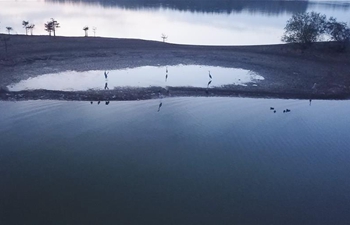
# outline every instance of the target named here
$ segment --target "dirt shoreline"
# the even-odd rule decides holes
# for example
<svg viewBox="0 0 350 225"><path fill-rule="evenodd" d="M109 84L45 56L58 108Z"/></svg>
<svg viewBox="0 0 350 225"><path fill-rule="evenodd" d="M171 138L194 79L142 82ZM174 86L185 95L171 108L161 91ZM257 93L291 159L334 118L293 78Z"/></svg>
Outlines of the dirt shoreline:
<svg viewBox="0 0 350 225"><path fill-rule="evenodd" d="M234 96L315 99L350 99L350 55L349 51L341 53L335 50L336 43L317 43L305 51L294 45L238 46L204 46L182 45L133 39L62 37L7 35L0 34L0 38L9 37L7 55L5 51L4 44L0 42L0 100L56 99L75 100L95 100L99 99L118 100L132 100L156 98L160 96ZM259 82L257 87L250 85L245 87L232 85L208 90L201 88L180 88L170 87L166 89L158 87L144 88L124 88L105 91L61 92L40 90L32 91L12 92L6 91L6 86L24 79L47 73L52 73L70 70L82 71L93 70L108 70L146 66L154 66L179 65L201 65L240 68L253 71L263 76L265 80ZM313 83L317 83L316 89L312 89Z"/></svg>

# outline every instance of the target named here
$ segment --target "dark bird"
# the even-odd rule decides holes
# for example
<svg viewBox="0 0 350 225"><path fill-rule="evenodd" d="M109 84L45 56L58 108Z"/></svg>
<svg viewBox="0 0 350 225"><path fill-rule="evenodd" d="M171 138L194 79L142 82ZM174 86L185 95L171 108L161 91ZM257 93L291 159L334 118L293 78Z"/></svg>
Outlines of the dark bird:
<svg viewBox="0 0 350 225"><path fill-rule="evenodd" d="M276 113L276 110L274 110L274 113Z"/></svg>
<svg viewBox="0 0 350 225"><path fill-rule="evenodd" d="M212 75L210 74L210 70L209 72L209 78L212 79Z"/></svg>
<svg viewBox="0 0 350 225"><path fill-rule="evenodd" d="M166 81L167 81L168 78L168 74L166 74L165 82Z"/></svg>
<svg viewBox="0 0 350 225"><path fill-rule="evenodd" d="M291 110L290 109L286 109L286 112L291 112Z"/></svg>
<svg viewBox="0 0 350 225"><path fill-rule="evenodd" d="M108 83L106 81L104 89L107 90L105 89L110 89L108 87Z"/></svg>
<svg viewBox="0 0 350 225"><path fill-rule="evenodd" d="M111 102L107 101L105 103L106 105L110 105L108 104Z"/></svg>
<svg viewBox="0 0 350 225"><path fill-rule="evenodd" d="M92 100L90 103L93 104Z"/></svg>
<svg viewBox="0 0 350 225"><path fill-rule="evenodd" d="M100 101L98 101L98 104L100 104Z"/></svg>
<svg viewBox="0 0 350 225"><path fill-rule="evenodd" d="M283 110L283 113L287 112L285 111L287 110Z"/></svg>
<svg viewBox="0 0 350 225"><path fill-rule="evenodd" d="M105 71L104 74L104 75L106 79L109 77L107 76L109 72Z"/></svg>
<svg viewBox="0 0 350 225"><path fill-rule="evenodd" d="M274 110L274 107L270 107L270 110Z"/></svg>
<svg viewBox="0 0 350 225"><path fill-rule="evenodd" d="M166 66L166 73L168 73L168 68Z"/></svg>

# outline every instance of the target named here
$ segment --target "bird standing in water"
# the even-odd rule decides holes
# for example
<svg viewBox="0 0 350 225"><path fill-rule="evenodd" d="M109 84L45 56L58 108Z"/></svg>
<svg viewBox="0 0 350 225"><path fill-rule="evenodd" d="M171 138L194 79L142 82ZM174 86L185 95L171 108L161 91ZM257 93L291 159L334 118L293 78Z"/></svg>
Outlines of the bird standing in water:
<svg viewBox="0 0 350 225"><path fill-rule="evenodd" d="M104 74L106 80L108 77L109 76L107 76L109 72L105 71Z"/></svg>
<svg viewBox="0 0 350 225"><path fill-rule="evenodd" d="M212 77L209 70L209 78L212 79Z"/></svg>

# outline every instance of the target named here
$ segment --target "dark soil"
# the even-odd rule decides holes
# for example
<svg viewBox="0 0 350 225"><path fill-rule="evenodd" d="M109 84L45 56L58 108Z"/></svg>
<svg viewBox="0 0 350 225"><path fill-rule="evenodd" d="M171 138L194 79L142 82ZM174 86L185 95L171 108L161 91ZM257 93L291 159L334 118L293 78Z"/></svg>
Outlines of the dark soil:
<svg viewBox="0 0 350 225"><path fill-rule="evenodd" d="M297 45L293 44L258 46L203 46L181 45L150 41L131 39L63 37L8 35L0 35L0 38L9 37L7 54L5 50L4 43L0 42L0 100L52 99L79 100L131 100L155 98L160 96L239 96L285 98L298 98L307 99L311 98L326 99L348 99L350 95L350 52L338 52L337 43L317 43L307 49L302 49ZM158 87L144 88L125 88L103 91L68 92L40 90L13 92L9 92L6 86L21 80L47 73L52 73L70 70L82 71L93 70L107 70L145 66L155 66L178 65L176 64L193 65L202 65L240 68L253 71L263 76L265 80L259 82L257 86L228 86L208 90L201 88L170 88L166 90ZM317 83L316 89L312 89L313 83Z"/></svg>

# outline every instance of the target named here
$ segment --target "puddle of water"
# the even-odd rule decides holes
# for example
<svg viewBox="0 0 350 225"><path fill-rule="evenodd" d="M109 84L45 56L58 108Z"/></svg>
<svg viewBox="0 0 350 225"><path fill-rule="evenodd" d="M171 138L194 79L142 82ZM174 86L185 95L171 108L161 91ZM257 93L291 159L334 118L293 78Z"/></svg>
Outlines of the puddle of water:
<svg viewBox="0 0 350 225"><path fill-rule="evenodd" d="M120 87L148 87L152 86L171 87L184 87L188 86L195 87L209 88L218 87L225 85L241 85L246 86L249 82L256 86L258 81L265 79L252 71L234 68L228 68L194 65L179 65L177 66L159 67L147 66L129 69L117 70L109 71L107 80L104 75L104 71L99 70L82 72L72 71L68 71L60 73L47 74L21 81L18 83L7 86L10 91L16 91L36 89L71 91L82 91L91 89L98 90L103 90L112 89ZM212 78L209 77L209 70Z"/></svg>

